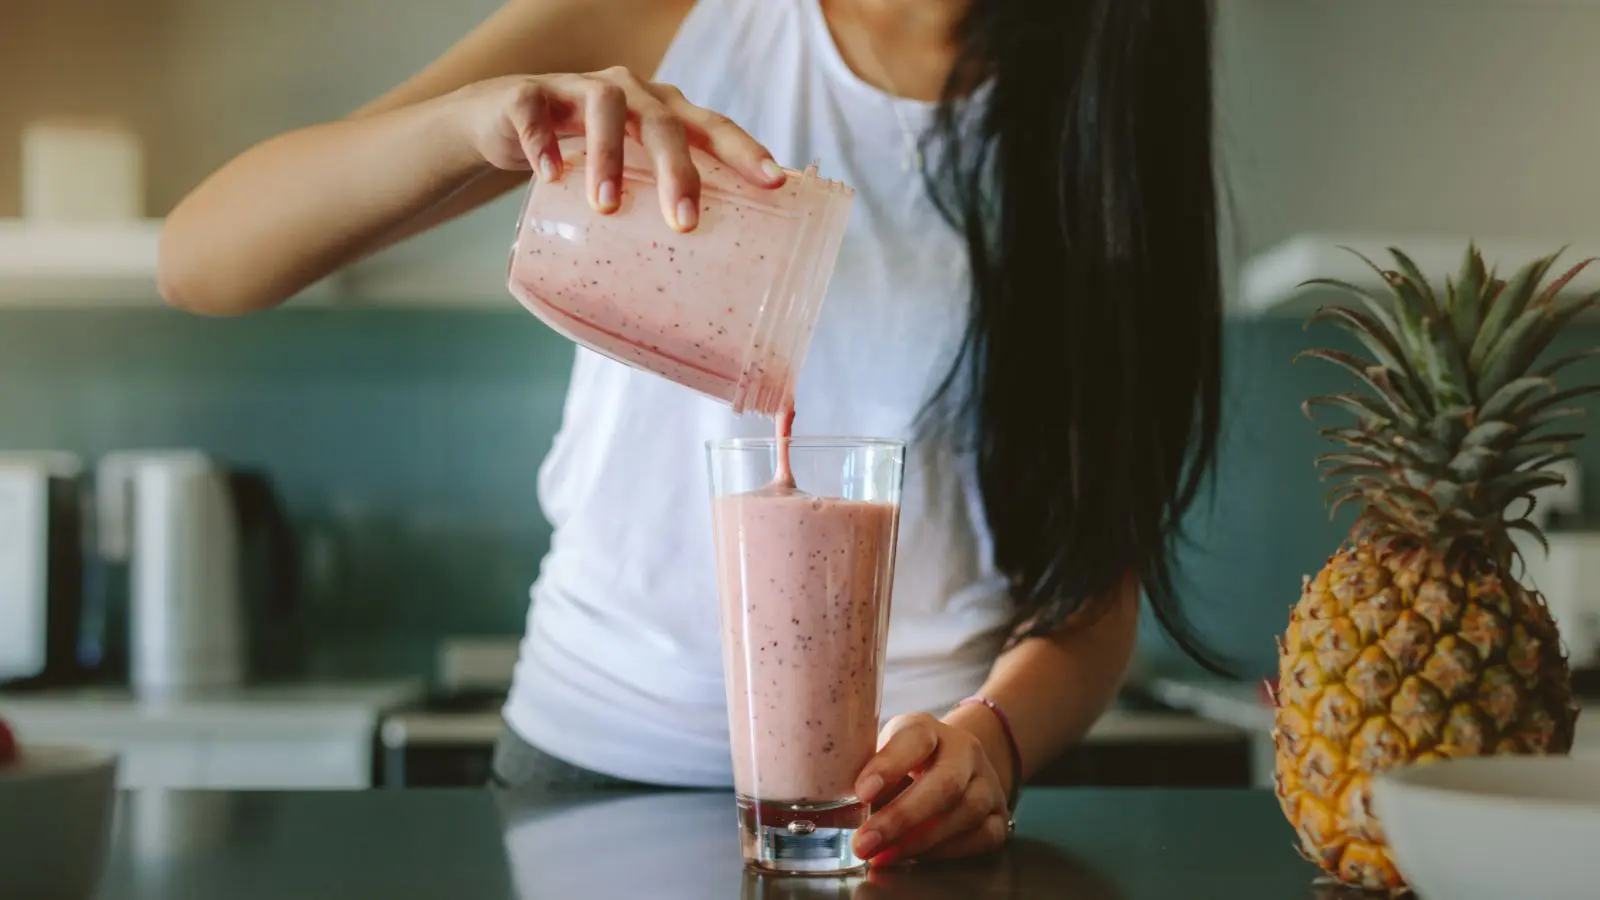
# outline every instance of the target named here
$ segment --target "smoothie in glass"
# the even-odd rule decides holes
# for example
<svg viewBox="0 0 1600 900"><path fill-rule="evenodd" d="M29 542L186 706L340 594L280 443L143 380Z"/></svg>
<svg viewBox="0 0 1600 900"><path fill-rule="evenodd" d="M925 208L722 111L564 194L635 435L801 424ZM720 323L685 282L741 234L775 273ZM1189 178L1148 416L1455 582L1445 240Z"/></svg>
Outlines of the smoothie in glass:
<svg viewBox="0 0 1600 900"><path fill-rule="evenodd" d="M850 851L850 839L869 811L853 794L854 781L875 750L880 716L884 652L896 547L903 448L898 442L866 439L778 439L716 441L710 445L718 577L733 764L745 860L758 869L812 873L849 871L865 865ZM783 466L783 446L788 445L789 466Z"/></svg>

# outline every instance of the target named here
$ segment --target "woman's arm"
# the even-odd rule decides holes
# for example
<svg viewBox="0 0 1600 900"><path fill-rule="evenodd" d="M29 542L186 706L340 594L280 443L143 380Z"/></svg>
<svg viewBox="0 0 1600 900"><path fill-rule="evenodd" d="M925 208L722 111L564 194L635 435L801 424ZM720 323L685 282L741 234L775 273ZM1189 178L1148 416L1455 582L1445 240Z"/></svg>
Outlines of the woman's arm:
<svg viewBox="0 0 1600 900"><path fill-rule="evenodd" d="M882 746L857 780L857 793L869 801L911 778L915 781L870 817L856 837L856 852L882 866L904 858L958 857L988 851L1001 845L1007 836L1007 799L1016 781L1024 781L1060 753L1081 739L1114 699L1131 660L1137 635L1139 596L1137 581L1130 577L1116 598L1092 613L1079 613L1052 635L1027 639L998 658L981 692L1005 712L1021 758L1022 772L1012 772L1011 751L998 715L982 704L964 704L939 719L921 714L901 715L886 725Z"/></svg>
<svg viewBox="0 0 1600 900"><path fill-rule="evenodd" d="M1074 620L1051 636L1025 640L999 658L980 693L995 702L1007 714L1023 765L1022 773L1011 773L1008 742L995 712L981 705L962 706L945 715L942 721L976 735L996 769L1008 796L1014 779L1023 782L1083 738L1115 699L1132 659L1137 636L1139 593L1137 583L1131 580L1099 617L1083 625Z"/></svg>
<svg viewBox="0 0 1600 900"><path fill-rule="evenodd" d="M275 137L245 151L201 183L169 213L161 239L159 273L162 293L173 305L208 314L238 314L273 306L330 273L388 245L475 208L528 179L526 169L506 171L489 163L475 145L463 104L496 102L496 98L464 96L463 87L501 76L594 71L617 65L648 74L656 67L692 0L508 0L500 10L415 77L343 120L310 126Z"/></svg>

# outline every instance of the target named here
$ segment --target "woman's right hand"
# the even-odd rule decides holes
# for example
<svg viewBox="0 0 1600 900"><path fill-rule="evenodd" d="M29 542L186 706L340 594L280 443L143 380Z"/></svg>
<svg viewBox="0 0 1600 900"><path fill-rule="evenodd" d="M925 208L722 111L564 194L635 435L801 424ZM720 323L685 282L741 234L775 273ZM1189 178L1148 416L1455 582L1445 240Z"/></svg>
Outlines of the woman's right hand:
<svg viewBox="0 0 1600 900"><path fill-rule="evenodd" d="M618 209L625 134L636 138L651 157L656 174L661 212L669 226L684 233L698 225L701 177L688 151L691 146L702 148L759 187L776 188L786 177L767 149L725 116L691 104L675 86L641 80L623 66L598 72L501 77L469 85L449 96L464 134L485 162L502 170L535 170L548 181L562 178L563 162L558 144L560 137L577 134L586 135L586 192L592 208L605 215Z"/></svg>

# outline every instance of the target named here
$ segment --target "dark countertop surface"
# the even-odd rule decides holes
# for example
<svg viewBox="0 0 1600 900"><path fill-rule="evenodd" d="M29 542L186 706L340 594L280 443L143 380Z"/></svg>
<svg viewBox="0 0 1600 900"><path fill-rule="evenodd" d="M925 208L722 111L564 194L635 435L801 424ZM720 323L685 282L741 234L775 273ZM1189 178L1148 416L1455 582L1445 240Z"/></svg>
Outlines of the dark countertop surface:
<svg viewBox="0 0 1600 900"><path fill-rule="evenodd" d="M1317 872L1295 854L1290 830L1270 793L1261 790L1031 789L1020 804L1015 842L1001 853L977 861L914 865L847 879L762 877L743 871L739 856L731 794L671 792L531 803L482 789L283 793L263 792L131 792L122 794L101 900L255 900L265 898L364 900L419 898L518 900L946 900L1157 900L1294 900L1332 896L1314 884Z"/></svg>

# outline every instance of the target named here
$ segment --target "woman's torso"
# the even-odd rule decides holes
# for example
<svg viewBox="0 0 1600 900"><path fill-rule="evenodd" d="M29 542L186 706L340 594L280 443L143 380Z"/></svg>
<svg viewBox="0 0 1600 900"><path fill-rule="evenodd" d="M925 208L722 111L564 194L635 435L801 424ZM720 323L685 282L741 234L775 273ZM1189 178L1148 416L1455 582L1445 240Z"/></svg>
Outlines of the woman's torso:
<svg viewBox="0 0 1600 900"><path fill-rule="evenodd" d="M557 757L619 777L670 784L725 785L731 780L704 442L719 436L771 434L771 421L733 415L726 407L677 385L578 349L561 429L540 471L541 502L556 530L532 592L528 628L505 716L516 732ZM912 438L917 415L955 358L967 319L968 285L964 241L938 217L917 170L905 166L906 128L920 130L931 114L931 105L891 99L853 74L838 55L816 0L701 0L684 21L654 78L680 87L691 101L729 116L792 168L818 160L824 176L850 184L858 192L832 282L797 387L796 433ZM971 461L943 445L913 441L908 451L883 713L941 709L978 687L992 662L1008 613L1003 581L993 574Z"/></svg>

